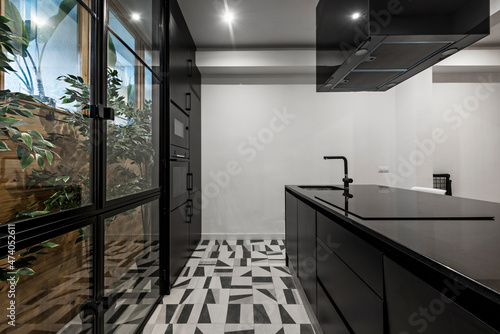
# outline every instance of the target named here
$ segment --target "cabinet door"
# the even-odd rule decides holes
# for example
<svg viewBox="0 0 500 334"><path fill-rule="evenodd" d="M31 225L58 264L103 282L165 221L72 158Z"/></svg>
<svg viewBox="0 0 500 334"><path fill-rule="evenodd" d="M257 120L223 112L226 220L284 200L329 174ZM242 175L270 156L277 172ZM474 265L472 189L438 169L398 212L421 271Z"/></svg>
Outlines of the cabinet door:
<svg viewBox="0 0 500 334"><path fill-rule="evenodd" d="M298 276L305 293L315 313L316 311L316 211L306 204L299 200L297 206L298 241Z"/></svg>
<svg viewBox="0 0 500 334"><path fill-rule="evenodd" d="M384 256L385 286L390 333L425 333L431 334L456 333L499 334L493 329L451 300L459 296L453 292L454 283L451 279L441 293L436 290L395 262ZM459 293L463 291L455 289Z"/></svg>
<svg viewBox="0 0 500 334"><path fill-rule="evenodd" d="M192 183L191 185L193 193L201 190L201 157L202 151L201 128L201 102L191 89L191 95L192 103L191 101L190 120L189 118L190 126L190 172L192 175Z"/></svg>
<svg viewBox="0 0 500 334"><path fill-rule="evenodd" d="M182 205L170 213L170 252L169 256L170 264L170 284L173 285L176 279L180 274L190 255L189 248L189 239L190 227L186 202Z"/></svg>
<svg viewBox="0 0 500 334"><path fill-rule="evenodd" d="M285 238L286 248L286 252L288 260L288 265L297 273L298 269L297 264L298 257L297 248L298 239L297 241L297 200L294 196L287 192L285 192L285 227L286 233Z"/></svg>
<svg viewBox="0 0 500 334"><path fill-rule="evenodd" d="M187 112L186 107L189 90L189 80L188 76L189 68L189 56L187 40L184 34L180 29L177 23L172 15L170 15L170 24L169 32L170 36L169 63L169 78L170 98L175 104L186 112Z"/></svg>
<svg viewBox="0 0 500 334"><path fill-rule="evenodd" d="M202 221L201 198L201 191L197 191L197 192L191 195L191 202L192 208L191 212L192 212L190 228L190 249L192 250L196 249L197 246L201 240L202 226Z"/></svg>
<svg viewBox="0 0 500 334"><path fill-rule="evenodd" d="M328 294L332 299L352 329L357 334L384 334L384 310L383 300L363 281L334 253L330 251L322 241L318 237L318 261L317 276Z"/></svg>
<svg viewBox="0 0 500 334"><path fill-rule="evenodd" d="M322 329L325 334L329 333L336 334L350 334L349 330L344 323L341 317L331 302L326 293L321 286L318 280L317 289L317 319Z"/></svg>

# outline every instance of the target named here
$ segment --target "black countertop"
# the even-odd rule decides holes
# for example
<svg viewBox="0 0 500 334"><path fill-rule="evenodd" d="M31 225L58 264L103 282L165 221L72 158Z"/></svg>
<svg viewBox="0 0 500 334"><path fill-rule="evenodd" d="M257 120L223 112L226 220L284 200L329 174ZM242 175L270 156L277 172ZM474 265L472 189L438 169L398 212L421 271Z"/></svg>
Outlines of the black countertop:
<svg viewBox="0 0 500 334"><path fill-rule="evenodd" d="M372 185L350 185L350 192L354 197L348 201L349 208L345 211L345 198L342 194L344 190L317 190L303 189L298 186L286 186L286 190L308 203L316 209L332 216L341 218L350 229L367 235L381 245L385 252L392 253L417 261L433 269L445 277L455 280L496 304L500 305L500 204L425 193L419 193L408 190ZM398 209L403 216L411 219L397 219ZM433 220L432 213L438 218ZM443 211L438 211L439 207L443 207ZM370 219L362 219L365 215ZM363 199L356 202L356 198Z"/></svg>

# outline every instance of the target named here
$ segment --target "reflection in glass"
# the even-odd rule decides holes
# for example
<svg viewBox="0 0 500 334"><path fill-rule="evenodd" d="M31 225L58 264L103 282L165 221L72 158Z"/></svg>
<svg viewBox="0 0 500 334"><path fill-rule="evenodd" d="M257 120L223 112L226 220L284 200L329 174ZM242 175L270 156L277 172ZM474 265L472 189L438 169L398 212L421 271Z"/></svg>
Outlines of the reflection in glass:
<svg viewBox="0 0 500 334"><path fill-rule="evenodd" d="M105 333L115 332L119 333L123 332L132 333L138 326L154 305L160 294L159 289L159 235L158 200L138 207L105 220L105 294L111 304L105 314Z"/></svg>
<svg viewBox="0 0 500 334"><path fill-rule="evenodd" d="M92 326L93 318L87 307L92 295L92 248L91 227L87 226L83 228L15 252L17 277L19 281L15 287L15 328L8 324L9 319L4 314L0 319L0 332L21 334L34 333L92 333ZM5 280L11 276L7 257L0 260L0 271L1 275L0 284L0 309L4 312L9 307L10 301L7 292L9 285Z"/></svg>
<svg viewBox="0 0 500 334"><path fill-rule="evenodd" d="M115 110L115 121L108 121L107 148L107 200L112 199L151 189L156 186L153 181L155 177L155 170L154 166L156 157L157 141L153 136L153 123L158 114L158 95L153 95L153 90L157 88L158 84L153 82L153 75L149 70L136 60L135 56L110 34L109 53L114 55L109 57L108 82L108 106ZM146 100L146 96L153 98Z"/></svg>
<svg viewBox="0 0 500 334"><path fill-rule="evenodd" d="M0 81L0 199L3 204L0 208L0 223L32 217L89 204L91 200L89 192L90 128L85 106L90 104L89 83L90 26L91 16L75 1L4 0L4 15L11 20L8 24L13 34L24 37L24 44L9 37L15 49L9 55L11 69L5 67Z"/></svg>

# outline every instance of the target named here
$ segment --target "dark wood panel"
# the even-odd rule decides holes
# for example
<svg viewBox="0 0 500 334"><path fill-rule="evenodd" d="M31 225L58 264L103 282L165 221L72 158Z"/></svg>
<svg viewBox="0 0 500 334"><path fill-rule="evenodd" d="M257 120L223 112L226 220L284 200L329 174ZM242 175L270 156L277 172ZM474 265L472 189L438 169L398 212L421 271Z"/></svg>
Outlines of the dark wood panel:
<svg viewBox="0 0 500 334"><path fill-rule="evenodd" d="M332 220L323 215L318 213L317 223L318 233L318 237L333 251L359 276L382 298L383 296L383 253L351 232L342 227Z"/></svg>
<svg viewBox="0 0 500 334"><path fill-rule="evenodd" d="M305 293L315 313L316 311L316 211L305 203L299 200L297 204L298 245L298 276Z"/></svg>
<svg viewBox="0 0 500 334"><path fill-rule="evenodd" d="M288 259L288 265L297 273L298 268L297 265L298 256L297 249L297 200L294 196L287 192L285 192L285 230L286 234L285 238L286 248L286 252Z"/></svg>
<svg viewBox="0 0 500 334"><path fill-rule="evenodd" d="M497 334L499 333L452 301L460 295L463 289L452 281L444 282L446 287L441 292L436 290L395 262L384 256L385 283L388 314L388 326L391 333L425 333L431 334L454 333L467 333Z"/></svg>
<svg viewBox="0 0 500 334"><path fill-rule="evenodd" d="M338 307L340 311L356 334L380 334L384 333L383 314L383 301L333 252L328 256L324 256L324 261L317 267L317 276L324 286L327 292ZM328 254L328 250L325 244L318 237L318 254Z"/></svg>
<svg viewBox="0 0 500 334"><path fill-rule="evenodd" d="M329 299L326 293L318 282L317 287L317 319L324 334L350 334L349 330L344 323L341 317Z"/></svg>

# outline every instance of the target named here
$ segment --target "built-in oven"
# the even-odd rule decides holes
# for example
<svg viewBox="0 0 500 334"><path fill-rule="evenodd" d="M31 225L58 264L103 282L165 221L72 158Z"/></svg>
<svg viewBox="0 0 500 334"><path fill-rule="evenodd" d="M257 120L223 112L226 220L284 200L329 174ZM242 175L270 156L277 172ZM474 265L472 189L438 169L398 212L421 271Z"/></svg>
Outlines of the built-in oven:
<svg viewBox="0 0 500 334"><path fill-rule="evenodd" d="M189 149L189 117L180 109L174 104L170 101L170 144L179 148Z"/></svg>
<svg viewBox="0 0 500 334"><path fill-rule="evenodd" d="M185 149L181 149L171 145L170 154L170 209L171 211L186 203L189 198L189 193L193 187L193 179L192 174L189 173L189 151Z"/></svg>

